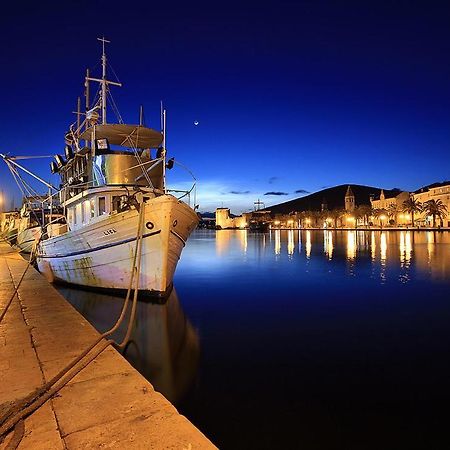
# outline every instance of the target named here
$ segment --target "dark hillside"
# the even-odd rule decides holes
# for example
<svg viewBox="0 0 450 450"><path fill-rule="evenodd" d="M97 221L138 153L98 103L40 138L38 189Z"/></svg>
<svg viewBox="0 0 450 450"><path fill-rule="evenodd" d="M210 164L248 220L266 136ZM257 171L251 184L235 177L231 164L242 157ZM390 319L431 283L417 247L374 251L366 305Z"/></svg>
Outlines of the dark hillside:
<svg viewBox="0 0 450 450"><path fill-rule="evenodd" d="M303 197L266 208L266 210L270 210L272 214L288 214L294 211L298 212L310 210L320 211L322 203L325 201L328 210L339 209L343 209L345 205L344 201L346 192L349 185L345 184L322 190ZM356 206L365 205L370 205L370 196L372 195L376 198L380 196L381 188L351 184L350 186L355 198L355 202ZM401 191L393 189L390 190L384 189L385 194L387 198L397 194Z"/></svg>

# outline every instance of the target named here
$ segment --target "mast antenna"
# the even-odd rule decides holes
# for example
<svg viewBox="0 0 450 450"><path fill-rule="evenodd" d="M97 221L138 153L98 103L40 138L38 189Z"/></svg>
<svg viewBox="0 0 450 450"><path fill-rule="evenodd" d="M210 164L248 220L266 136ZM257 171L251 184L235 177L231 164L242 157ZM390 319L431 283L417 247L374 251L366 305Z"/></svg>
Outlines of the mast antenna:
<svg viewBox="0 0 450 450"><path fill-rule="evenodd" d="M121 87L123 85L118 82L114 82L106 79L106 62L105 43L111 42L104 38L98 38L96 39L102 42L102 79L90 77L88 72L85 80L88 94L88 81L94 81L100 83L101 87L101 100L102 120L102 124L106 124L106 108L107 110L106 102L107 86L112 85ZM86 100L87 108L88 106L88 97Z"/></svg>
<svg viewBox="0 0 450 450"><path fill-rule="evenodd" d="M102 97L102 123L106 125L106 91L107 87L106 78L106 62L107 60L105 50L105 43L110 43L110 41L106 40L103 35L103 37L101 38L97 38L97 40L102 42L102 79L101 83Z"/></svg>

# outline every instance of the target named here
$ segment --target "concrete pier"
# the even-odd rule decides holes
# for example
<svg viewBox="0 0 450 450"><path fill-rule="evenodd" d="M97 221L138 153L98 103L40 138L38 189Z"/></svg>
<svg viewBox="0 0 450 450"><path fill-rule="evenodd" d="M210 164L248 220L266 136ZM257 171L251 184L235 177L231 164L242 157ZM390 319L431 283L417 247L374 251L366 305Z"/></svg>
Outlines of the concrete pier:
<svg viewBox="0 0 450 450"><path fill-rule="evenodd" d="M105 448L112 449L174 449L187 450L216 448L198 429L183 416L113 348L109 347L77 375L52 398L25 420L25 433L18 449L78 449ZM0 405L21 398L43 384L56 374L98 337L99 333L33 268L29 268L14 300L0 325ZM0 241L0 312L11 295L28 263L4 241ZM11 438L11 432L0 446L0 450L5 449Z"/></svg>

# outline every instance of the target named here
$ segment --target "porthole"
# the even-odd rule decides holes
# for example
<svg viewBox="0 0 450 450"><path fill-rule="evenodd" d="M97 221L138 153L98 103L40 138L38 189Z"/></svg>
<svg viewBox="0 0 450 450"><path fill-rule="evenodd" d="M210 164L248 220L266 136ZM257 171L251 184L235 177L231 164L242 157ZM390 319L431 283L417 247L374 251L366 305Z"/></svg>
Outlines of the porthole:
<svg viewBox="0 0 450 450"><path fill-rule="evenodd" d="M173 222L173 227L176 227L178 222L177 222L176 218Z"/></svg>
<svg viewBox="0 0 450 450"><path fill-rule="evenodd" d="M150 230L152 230L154 228L154 224L153 223L149 221L149 222L146 223L146 228Z"/></svg>

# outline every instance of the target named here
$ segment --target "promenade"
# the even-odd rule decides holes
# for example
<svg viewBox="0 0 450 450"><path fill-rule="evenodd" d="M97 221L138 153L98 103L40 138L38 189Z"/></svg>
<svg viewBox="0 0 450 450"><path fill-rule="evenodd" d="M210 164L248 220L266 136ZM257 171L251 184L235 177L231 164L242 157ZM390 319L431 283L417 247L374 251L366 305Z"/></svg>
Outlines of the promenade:
<svg viewBox="0 0 450 450"><path fill-rule="evenodd" d="M89 449L93 448L124 449L174 449L187 450L216 448L199 430L175 409L169 402L114 349L110 345L67 384L24 421L25 429L18 449ZM12 303L0 325L0 413L12 402L22 398L48 381L99 337L99 333L31 266L27 272ZM0 241L0 313L11 296L28 263L4 241ZM6 449L12 437L12 431L0 445L0 450Z"/></svg>

